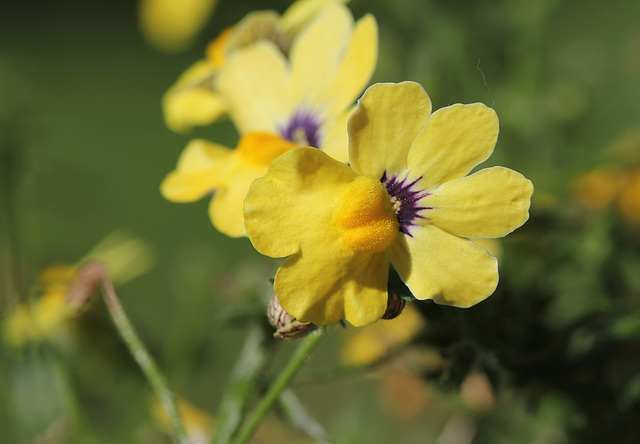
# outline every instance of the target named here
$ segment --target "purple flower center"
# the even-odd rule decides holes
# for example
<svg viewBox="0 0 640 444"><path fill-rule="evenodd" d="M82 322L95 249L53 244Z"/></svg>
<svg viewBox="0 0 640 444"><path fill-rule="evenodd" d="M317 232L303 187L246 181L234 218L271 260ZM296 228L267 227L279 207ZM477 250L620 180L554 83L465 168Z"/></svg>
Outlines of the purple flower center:
<svg viewBox="0 0 640 444"><path fill-rule="evenodd" d="M422 179L422 176L412 182L408 182L408 174L403 179L399 179L399 176L388 176L386 170L380 180L384 184L390 197L400 226L399 231L407 235L412 236L410 231L411 227L416 226L417 219L428 219L419 212L425 210L433 209L429 207L420 206L420 200L431 194L423 190L417 189L413 186Z"/></svg>
<svg viewBox="0 0 640 444"><path fill-rule="evenodd" d="M311 146L316 148L320 148L320 128L322 124L318 117L311 110L299 108L293 114L287 124L280 127L280 132L282 137L292 142L297 143L301 146Z"/></svg>

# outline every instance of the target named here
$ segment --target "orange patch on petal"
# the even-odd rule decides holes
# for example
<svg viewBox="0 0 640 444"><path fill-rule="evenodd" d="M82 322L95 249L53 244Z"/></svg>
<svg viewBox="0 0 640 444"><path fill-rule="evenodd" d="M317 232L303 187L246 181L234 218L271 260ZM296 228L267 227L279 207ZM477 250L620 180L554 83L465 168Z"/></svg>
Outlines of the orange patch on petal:
<svg viewBox="0 0 640 444"><path fill-rule="evenodd" d="M348 186L336 212L336 221L342 232L345 243L355 251L372 253L383 251L388 248L395 238L398 232L399 225L396 219L390 213L390 199L383 185L377 180L368 176L358 176Z"/></svg>

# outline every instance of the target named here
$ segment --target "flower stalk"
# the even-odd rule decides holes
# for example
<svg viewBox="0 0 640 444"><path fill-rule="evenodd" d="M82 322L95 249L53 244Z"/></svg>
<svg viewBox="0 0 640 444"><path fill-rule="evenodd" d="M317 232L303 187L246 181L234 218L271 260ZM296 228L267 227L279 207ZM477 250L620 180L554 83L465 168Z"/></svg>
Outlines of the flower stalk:
<svg viewBox="0 0 640 444"><path fill-rule="evenodd" d="M177 444L189 444L179 412L175 395L171 391L165 378L133 328L116 294L107 270L105 266L98 262L87 262L78 269L78 278L69 290L68 299L71 304L80 309L87 303L90 297L96 290L100 289L106 306L119 334L158 397L170 421Z"/></svg>
<svg viewBox="0 0 640 444"><path fill-rule="evenodd" d="M324 334L325 328L320 327L303 339L301 344L284 368L255 408L251 413L240 430L237 437L232 444L243 444L247 443L259 425L262 419L268 412L295 376L297 372L306 359L319 343Z"/></svg>

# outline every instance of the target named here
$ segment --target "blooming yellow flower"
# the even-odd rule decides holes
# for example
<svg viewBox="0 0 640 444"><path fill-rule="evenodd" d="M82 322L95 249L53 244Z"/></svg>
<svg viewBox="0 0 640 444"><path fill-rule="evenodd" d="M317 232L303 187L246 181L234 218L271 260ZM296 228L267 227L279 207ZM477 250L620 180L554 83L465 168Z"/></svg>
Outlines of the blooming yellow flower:
<svg viewBox="0 0 640 444"><path fill-rule="evenodd" d="M284 152L296 146L294 143L266 133L249 133L240 139L237 149L232 149L200 139L191 141L180 156L176 169L169 173L161 185L161 192L166 199L176 202L192 202L212 193L213 197L209 206L209 215L215 227L221 232L232 237L239 237L245 235L243 215L243 201L252 181L265 174L271 161Z"/></svg>
<svg viewBox="0 0 640 444"><path fill-rule="evenodd" d="M198 61L185 71L163 97L163 110L166 123L172 130L180 132L189 130L194 126L210 124L225 114L227 110L225 101L216 88L214 80L223 69L231 53L261 39L272 40L284 53L288 52L291 41L300 28L326 6L343 0L299 0L291 5L281 17L276 11L267 10L251 12L236 25L225 30L207 46L204 59Z"/></svg>
<svg viewBox="0 0 640 444"><path fill-rule="evenodd" d="M266 175L252 184L245 200L245 222L248 235L257 251L272 257L288 257L276 274L274 289L283 308L300 321L323 325L345 319L355 326L372 324L384 314L387 303L387 285L389 266L393 266L416 298L466 308L488 297L495 289L498 279L497 260L467 238L491 238L504 236L526 222L533 188L531 182L515 171L500 167L487 168L466 177L474 167L488 158L494 149L498 133L498 120L494 111L482 104L453 105L431 113L431 101L420 85L411 82L397 84L377 84L366 90L349 122L349 166L327 156L324 152L308 147L294 148L273 161Z"/></svg>
<svg viewBox="0 0 640 444"><path fill-rule="evenodd" d="M168 52L179 51L186 48L207 23L214 10L217 0L139 0L139 20L142 33L149 42L158 49Z"/></svg>
<svg viewBox="0 0 640 444"><path fill-rule="evenodd" d="M176 169L169 174L161 185L161 192L168 200L176 202L190 202L214 193L209 213L215 228L229 236L238 237L246 234L243 221L242 203L251 182L266 173L269 163L280 154L298 145L309 145L323 150L336 159L343 161L348 160L346 123L352 110L352 104L369 80L377 58L377 27L374 17L367 15L354 24L352 15L344 5L336 4L326 8L301 29L293 41L289 61L272 41L260 41L235 54L219 75L219 88L228 100L230 114L241 134L238 148L234 150L200 140L191 141L181 156Z"/></svg>
<svg viewBox="0 0 640 444"><path fill-rule="evenodd" d="M367 84L373 72L377 59L377 25L373 16L366 15L355 23L349 10L339 3L325 8L300 30L292 42L288 60L272 41L261 40L233 55L219 76L217 85L227 102L230 116L241 135L251 132L262 131L277 135L301 145L321 148L337 160L348 160L346 123L352 111L352 105Z"/></svg>

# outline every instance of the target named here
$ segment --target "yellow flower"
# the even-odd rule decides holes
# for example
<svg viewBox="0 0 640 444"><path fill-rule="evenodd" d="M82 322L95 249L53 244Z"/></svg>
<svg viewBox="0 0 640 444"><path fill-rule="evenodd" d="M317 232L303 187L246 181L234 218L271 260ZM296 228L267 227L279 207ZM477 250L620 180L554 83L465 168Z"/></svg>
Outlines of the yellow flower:
<svg viewBox="0 0 640 444"><path fill-rule="evenodd" d="M193 126L206 125L215 121L227 112L226 104L214 84L214 80L224 68L228 58L232 52L245 47L259 40L265 39L273 41L283 52L287 53L292 39L302 26L326 6L343 0L299 0L291 5L282 16L272 10L251 12L236 25L225 30L207 46L204 59L198 61L185 71L163 97L163 110L166 123L173 130L179 132L191 130Z"/></svg>
<svg viewBox="0 0 640 444"><path fill-rule="evenodd" d="M415 308L409 305L404 310L400 316L390 320L385 320L357 331L347 340L341 351L341 358L346 365L355 366L360 366L373 363L387 356L390 352L407 343L424 327L424 321Z"/></svg>
<svg viewBox="0 0 640 444"><path fill-rule="evenodd" d="M3 334L5 343L18 348L30 342L38 343L44 340L55 341L63 340L69 334L70 322L78 313L76 309L67 303L67 291L76 278L77 265L89 260L97 260L103 263L111 273L114 284L122 284L147 271L152 265L152 257L149 246L142 241L122 232L114 232L105 238L75 265L67 264L56 264L46 267L39 275L34 290L35 296L28 302L21 302L3 322Z"/></svg>
<svg viewBox="0 0 640 444"><path fill-rule="evenodd" d="M284 152L296 146L291 142L269 134L256 132L248 134L241 138L237 148L233 150L226 147L198 139L191 141L180 156L176 169L168 174L161 185L161 194L169 200L176 202L192 202L213 193L213 197L209 206L209 215L214 226L221 232L232 237L245 236L243 213L243 202L252 181L265 174L271 161Z"/></svg>
<svg viewBox="0 0 640 444"><path fill-rule="evenodd" d="M69 265L55 264L44 269L39 275L37 288L42 290L41 297L31 303L21 303L4 322L3 329L5 343L17 347L21 347L29 342L38 342L63 337L67 330L65 324L77 314L74 308L66 303L66 292L73 281L75 268Z"/></svg>
<svg viewBox="0 0 640 444"><path fill-rule="evenodd" d="M186 432L190 441L194 444L205 444L210 442L214 429L217 420L209 413L197 407L181 397L178 397L178 409ZM171 423L161 403L157 398L153 398L151 406L153 417L161 428L168 433L172 433Z"/></svg>
<svg viewBox="0 0 640 444"><path fill-rule="evenodd" d="M238 149L234 150L201 140L192 141L185 149L175 170L166 177L161 186L161 192L168 200L176 202L191 202L213 193L209 213L214 226L220 231L232 237L245 236L242 208L244 198L251 182L266 173L269 163L280 154L298 145L308 145L320 148L338 160L348 160L346 123L352 110L352 103L365 86L372 73L377 56L377 26L373 16L366 16L354 24L351 14L343 4L328 6L301 30L293 41L289 65L286 58L272 41L261 41L236 53L219 75L220 89L228 100L231 115L241 134Z"/></svg>
<svg viewBox="0 0 640 444"><path fill-rule="evenodd" d="M572 182L571 188L573 199L583 207L590 210L599 210L607 206L617 197L627 180L627 173L621 168L613 166L604 166L586 172L581 174Z"/></svg>
<svg viewBox="0 0 640 444"><path fill-rule="evenodd" d="M636 168L630 172L628 181L625 185L620 194L618 202L619 209L621 214L628 222L635 223L640 222L640 168Z"/></svg>
<svg viewBox="0 0 640 444"><path fill-rule="evenodd" d="M417 299L431 299L439 303L463 307L471 306L492 294L498 282L497 260L467 238L492 238L504 236L526 222L533 188L531 182L515 171L500 167L488 168L466 176L473 168L491 155L498 136L498 120L494 111L481 104L453 105L431 113L430 99L420 85L412 82L397 84L376 84L366 91L349 121L349 166L331 158L321 151L306 146L292 149L273 161L266 175L252 184L245 201L245 222L248 235L257 251L272 257L288 257L276 274L274 290L283 308L300 321L323 325L345 319L355 326L368 325L380 319L386 309L388 271L391 264Z"/></svg>
<svg viewBox="0 0 640 444"><path fill-rule="evenodd" d="M176 52L186 48L207 23L218 0L141 0L139 4L139 19L141 31L146 39L155 47L166 52Z"/></svg>
<svg viewBox="0 0 640 444"><path fill-rule="evenodd" d="M353 103L365 88L373 72L377 59L377 25L373 16L366 15L355 23L351 14L345 6L339 3L325 8L300 30L292 42L288 60L272 41L261 40L244 49L233 54L223 72L219 73L217 85L227 102L230 116L241 135L257 131L278 135L299 145L321 148L337 160L348 160L346 123L351 112Z"/></svg>

